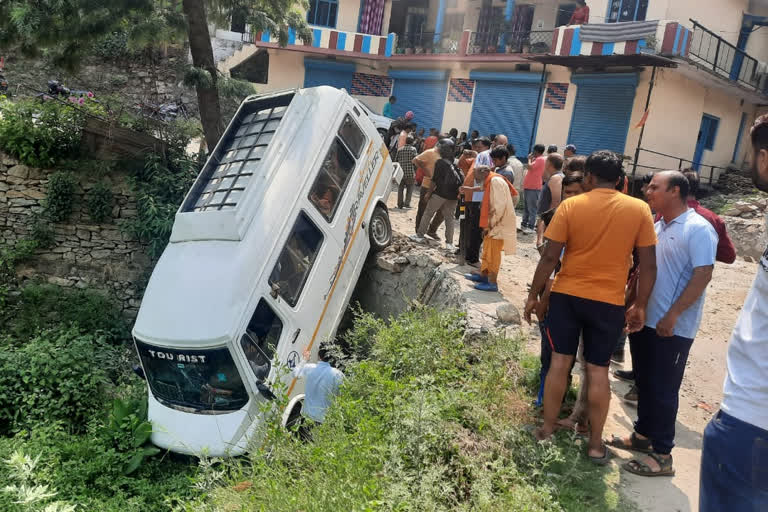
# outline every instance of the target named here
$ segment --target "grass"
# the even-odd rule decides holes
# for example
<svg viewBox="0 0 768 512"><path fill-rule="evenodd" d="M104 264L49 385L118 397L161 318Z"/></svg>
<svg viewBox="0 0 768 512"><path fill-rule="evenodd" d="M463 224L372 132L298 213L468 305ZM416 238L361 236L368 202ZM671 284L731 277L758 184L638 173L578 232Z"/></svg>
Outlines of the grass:
<svg viewBox="0 0 768 512"><path fill-rule="evenodd" d="M260 432L263 442L246 458L218 465L204 496L186 502L183 510L246 510L295 511L362 510L430 511L449 510L592 511L631 510L617 493L618 469L596 467L587 460L577 439L563 432L552 442L537 444L522 427L534 421L530 405L532 381L537 381L538 363L524 355L522 340L489 335L465 341L461 315L419 309L386 323L362 314L344 343L345 351L339 358L348 378L323 424L315 429L313 443L304 443L271 421Z"/></svg>

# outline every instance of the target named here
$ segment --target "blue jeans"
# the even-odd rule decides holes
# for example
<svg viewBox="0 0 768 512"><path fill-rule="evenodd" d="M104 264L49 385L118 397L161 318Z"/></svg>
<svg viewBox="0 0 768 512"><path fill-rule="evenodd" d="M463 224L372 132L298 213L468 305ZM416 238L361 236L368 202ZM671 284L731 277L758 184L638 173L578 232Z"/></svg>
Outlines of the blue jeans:
<svg viewBox="0 0 768 512"><path fill-rule="evenodd" d="M764 430L719 411L705 429L703 439L700 480L699 512L754 512L768 510L768 431Z"/></svg>
<svg viewBox="0 0 768 512"><path fill-rule="evenodd" d="M521 227L527 227L533 229L535 229L538 211L538 206L541 190L537 190L525 189L524 192L525 209Z"/></svg>

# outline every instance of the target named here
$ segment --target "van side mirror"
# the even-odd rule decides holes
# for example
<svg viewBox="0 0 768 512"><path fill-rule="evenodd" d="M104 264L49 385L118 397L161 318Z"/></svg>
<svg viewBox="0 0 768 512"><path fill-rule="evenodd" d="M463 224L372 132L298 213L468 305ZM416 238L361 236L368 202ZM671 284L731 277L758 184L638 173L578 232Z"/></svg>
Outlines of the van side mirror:
<svg viewBox="0 0 768 512"><path fill-rule="evenodd" d="M256 385L259 392L262 396L268 400L275 400L276 397L269 387L263 381L259 381Z"/></svg>

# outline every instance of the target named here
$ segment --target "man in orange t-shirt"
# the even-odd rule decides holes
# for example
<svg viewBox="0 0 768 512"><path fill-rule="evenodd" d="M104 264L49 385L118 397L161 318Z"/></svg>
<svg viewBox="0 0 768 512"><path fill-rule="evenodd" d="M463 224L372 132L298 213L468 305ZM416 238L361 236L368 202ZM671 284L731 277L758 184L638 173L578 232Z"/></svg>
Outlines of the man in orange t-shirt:
<svg viewBox="0 0 768 512"><path fill-rule="evenodd" d="M600 465L609 459L608 448L603 444L602 435L610 399L608 368L615 346L626 324L630 332L642 330L645 320L645 311L656 277L655 246L657 242L652 215L647 203L618 192L615 188L623 175L621 158L611 151L598 151L589 156L586 163L585 186L589 192L564 201L558 208L544 235L548 242L535 274L524 312L526 320L530 322L532 311L546 311L539 302L548 279L554 270L563 251L562 266L552 287L544 329L553 352L550 368L546 378L544 400L544 425L534 433L539 440L548 439L553 433L580 337L583 333L584 352L589 378L589 409L590 434L588 457ZM625 290L633 249L637 249L640 272L636 300L625 313Z"/></svg>

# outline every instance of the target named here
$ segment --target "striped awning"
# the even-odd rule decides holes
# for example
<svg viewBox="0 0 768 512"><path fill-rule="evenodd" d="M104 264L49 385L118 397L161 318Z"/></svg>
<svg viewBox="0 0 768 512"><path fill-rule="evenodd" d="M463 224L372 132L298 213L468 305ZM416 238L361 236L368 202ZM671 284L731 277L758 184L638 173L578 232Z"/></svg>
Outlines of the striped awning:
<svg viewBox="0 0 768 512"><path fill-rule="evenodd" d="M650 21L628 22L593 24L588 24L580 26L580 37L582 41L601 42L627 41L644 39L651 35L656 35L659 22L657 19Z"/></svg>

